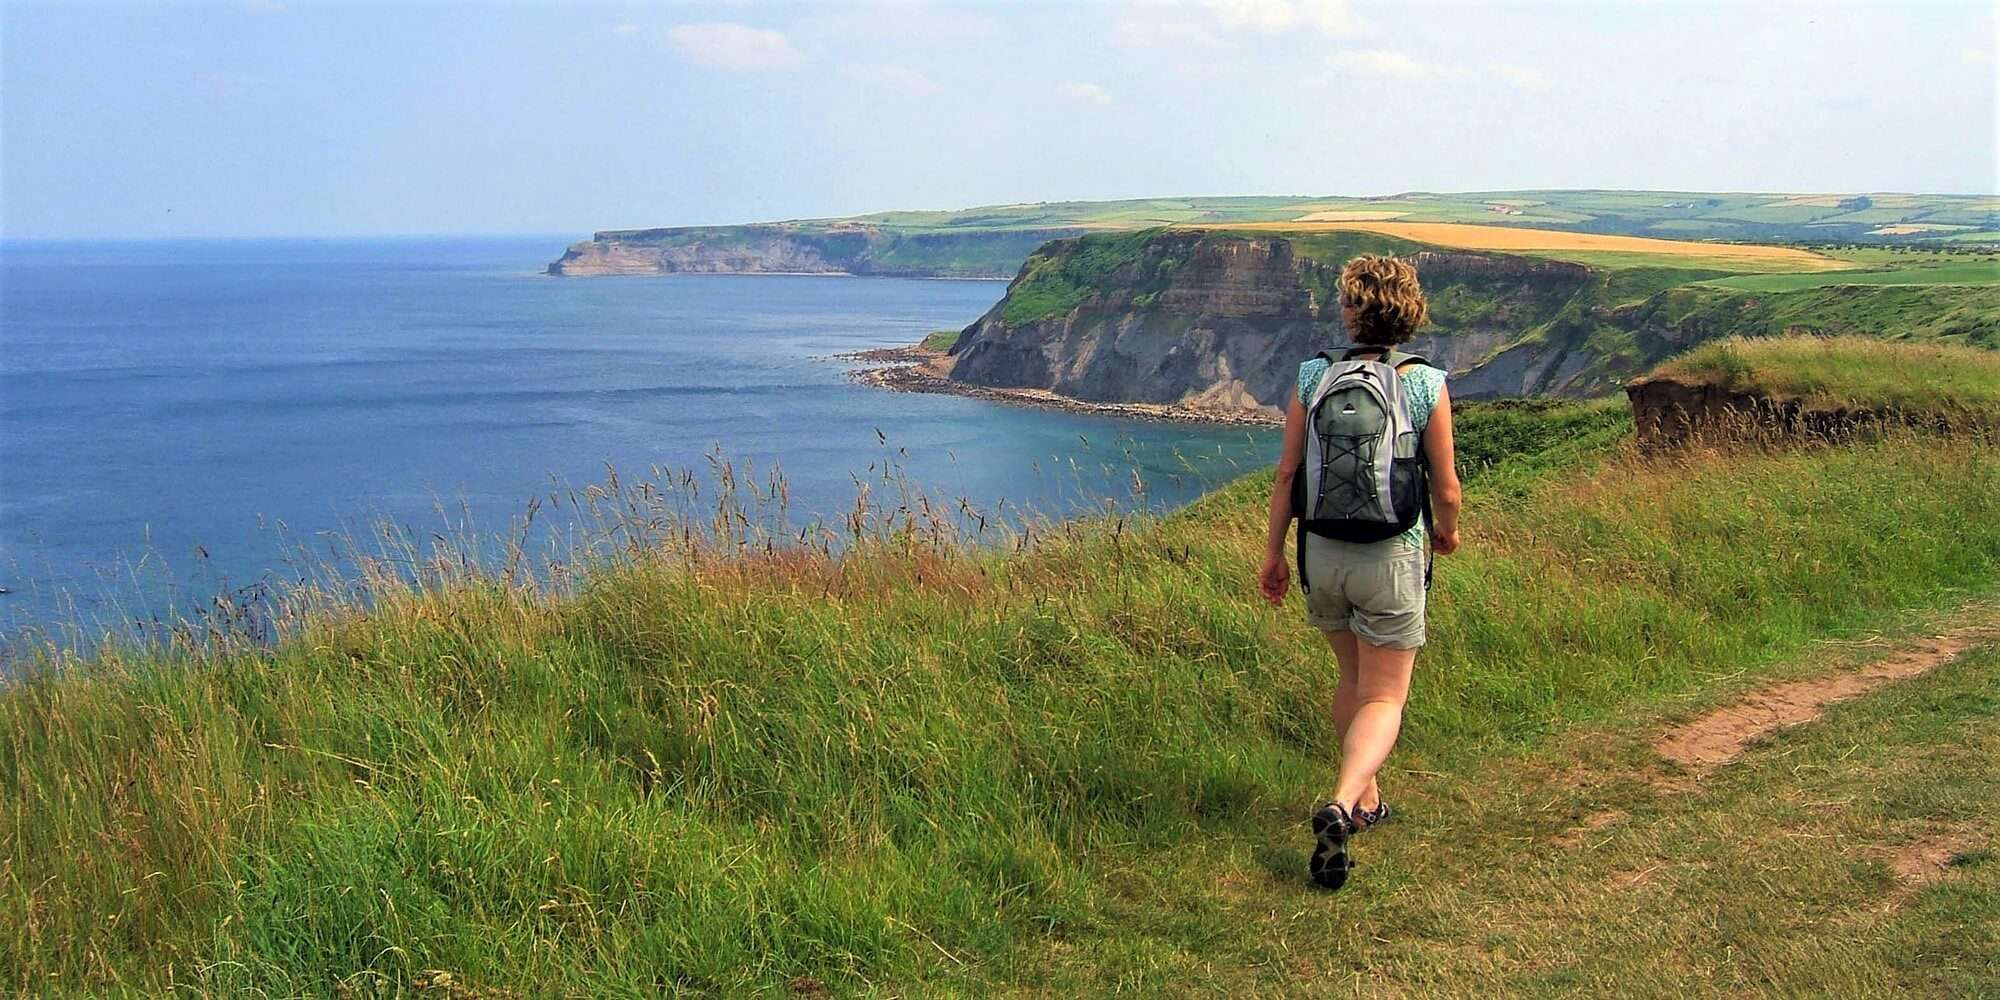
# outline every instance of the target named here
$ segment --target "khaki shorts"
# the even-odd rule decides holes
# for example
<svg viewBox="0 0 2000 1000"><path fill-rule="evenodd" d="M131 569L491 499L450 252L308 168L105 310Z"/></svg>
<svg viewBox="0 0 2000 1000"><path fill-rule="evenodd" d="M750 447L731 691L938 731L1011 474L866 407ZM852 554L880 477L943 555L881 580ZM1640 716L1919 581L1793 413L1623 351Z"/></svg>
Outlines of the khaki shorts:
<svg viewBox="0 0 2000 1000"><path fill-rule="evenodd" d="M1308 534L1303 566L1310 589L1305 595L1309 623L1325 631L1351 630L1371 645L1401 649L1415 649L1426 643L1425 545L1402 538L1375 543L1349 543Z"/></svg>

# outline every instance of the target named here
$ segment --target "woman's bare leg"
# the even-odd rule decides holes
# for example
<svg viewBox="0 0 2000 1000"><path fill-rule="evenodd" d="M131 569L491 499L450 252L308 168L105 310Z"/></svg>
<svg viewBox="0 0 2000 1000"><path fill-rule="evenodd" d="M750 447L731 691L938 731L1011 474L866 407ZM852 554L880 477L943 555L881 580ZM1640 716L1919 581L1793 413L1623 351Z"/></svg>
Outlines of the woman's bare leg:
<svg viewBox="0 0 2000 1000"><path fill-rule="evenodd" d="M1350 810L1380 797L1375 792L1375 777L1397 740L1417 650L1382 647L1356 641L1357 683L1353 697L1355 707L1342 732L1343 748L1341 766L1333 799Z"/></svg>
<svg viewBox="0 0 2000 1000"><path fill-rule="evenodd" d="M1337 732L1343 741L1361 704L1359 675L1360 663L1359 643L1356 634L1350 630L1328 630L1323 632L1334 649L1340 672L1334 698L1334 718ZM1346 804L1364 809L1373 809L1380 800L1379 786L1371 779L1366 790L1358 800L1350 800Z"/></svg>

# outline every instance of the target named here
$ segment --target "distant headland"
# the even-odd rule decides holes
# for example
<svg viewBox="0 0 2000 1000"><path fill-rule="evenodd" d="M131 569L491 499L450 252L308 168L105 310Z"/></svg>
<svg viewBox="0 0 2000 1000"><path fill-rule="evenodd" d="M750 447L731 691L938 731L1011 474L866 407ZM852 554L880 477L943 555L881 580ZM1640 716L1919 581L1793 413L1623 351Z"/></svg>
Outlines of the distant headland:
<svg viewBox="0 0 2000 1000"><path fill-rule="evenodd" d="M549 274L575 276L690 273L813 273L921 277L1011 278L1030 254L1051 239L1167 226L1316 225L1375 222L1468 224L1670 239L1781 243L1858 243L1880 245L2000 243L2000 198L1992 195L1715 193L1656 191L1553 190L1456 193L1415 192L1381 197L1208 197L998 205L954 211L893 211L850 217L719 226L606 230L575 244L546 268Z"/></svg>
<svg viewBox="0 0 2000 1000"><path fill-rule="evenodd" d="M873 359L861 379L886 388L953 393L1070 409L1200 421L1268 422L1280 415L1300 358L1344 341L1332 295L1341 264L1358 253L1393 254L1413 261L1432 300L1432 320L1412 348L1452 372L1456 397L1605 396L1667 358L1724 335L1843 334L2000 347L2000 197L1908 194L1804 195L1559 191L1349 198L1230 198L1010 205L948 213L897 212L846 219L600 233L548 267L552 274L780 273L1012 278L1004 298L942 348Z"/></svg>

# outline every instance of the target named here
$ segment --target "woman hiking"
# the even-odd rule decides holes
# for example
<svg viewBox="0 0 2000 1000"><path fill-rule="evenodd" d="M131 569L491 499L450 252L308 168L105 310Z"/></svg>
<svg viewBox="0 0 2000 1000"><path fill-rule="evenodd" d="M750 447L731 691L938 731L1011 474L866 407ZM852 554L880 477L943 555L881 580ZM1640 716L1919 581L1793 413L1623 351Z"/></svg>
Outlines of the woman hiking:
<svg viewBox="0 0 2000 1000"><path fill-rule="evenodd" d="M1459 546L1460 485L1454 467L1452 428L1444 371L1391 348L1408 341L1429 318L1414 266L1392 257L1360 256L1346 263L1338 282L1342 321L1355 347L1338 360L1322 354L1300 365L1297 392L1289 401L1282 449L1269 508L1267 552L1257 580L1264 599L1281 606L1291 581L1284 550L1289 521L1300 516L1298 554L1308 622L1326 634L1341 671L1332 706L1342 748L1339 772L1329 801L1313 814L1311 824L1317 842L1308 870L1315 884L1340 889L1352 868L1348 838L1389 818L1375 778L1397 738L1417 652L1426 640L1425 615L1431 552L1448 555ZM1393 447L1397 463L1379 459L1382 448Z"/></svg>

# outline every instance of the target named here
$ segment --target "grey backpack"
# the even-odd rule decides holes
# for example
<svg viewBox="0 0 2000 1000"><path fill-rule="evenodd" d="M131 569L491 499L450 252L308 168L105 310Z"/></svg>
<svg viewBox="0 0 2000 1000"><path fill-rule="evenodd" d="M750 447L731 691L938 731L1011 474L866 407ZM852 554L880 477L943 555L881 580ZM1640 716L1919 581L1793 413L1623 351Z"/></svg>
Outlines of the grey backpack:
<svg viewBox="0 0 2000 1000"><path fill-rule="evenodd" d="M1427 361L1419 356L1359 347L1336 359L1321 351L1330 366L1306 402L1307 434L1303 463L1294 481L1293 514L1299 519L1300 577L1304 585L1303 540L1307 532L1342 541L1364 543L1393 539L1429 515L1428 469L1398 367Z"/></svg>

